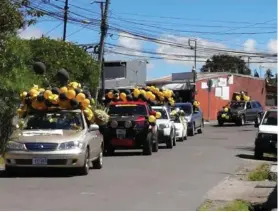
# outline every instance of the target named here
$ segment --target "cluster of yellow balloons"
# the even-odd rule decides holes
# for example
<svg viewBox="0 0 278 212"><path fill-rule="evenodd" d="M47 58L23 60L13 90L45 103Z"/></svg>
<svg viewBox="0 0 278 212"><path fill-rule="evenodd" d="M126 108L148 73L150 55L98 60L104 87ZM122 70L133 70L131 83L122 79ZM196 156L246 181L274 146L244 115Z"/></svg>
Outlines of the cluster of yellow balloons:
<svg viewBox="0 0 278 212"><path fill-rule="evenodd" d="M60 88L54 87L56 88L40 88L38 85L34 85L29 91L23 91L20 96L22 103L17 112L20 119L24 113L28 112L29 109L33 109L41 111L45 110L58 109L56 108L69 110L76 109L82 109L88 121L94 122L94 111L93 107L95 102L91 97L89 92L83 91L80 83L76 82L71 82L66 86Z"/></svg>
<svg viewBox="0 0 278 212"><path fill-rule="evenodd" d="M241 95L236 95L235 99L237 100L235 101L243 101L241 100L246 101L250 101L250 97L246 95L243 95L239 96Z"/></svg>
<svg viewBox="0 0 278 212"><path fill-rule="evenodd" d="M140 88L138 87L134 88L132 92L129 90L124 91L126 92L113 91L109 91L106 95L106 99L113 101L113 100L122 101L130 101L140 99L144 101L149 101L156 102L159 104L164 104L165 102L169 102L171 106L175 104L174 95L173 91L171 90L162 90L154 86L148 86L144 88Z"/></svg>
<svg viewBox="0 0 278 212"><path fill-rule="evenodd" d="M220 116L224 119L228 119L227 120L230 118L228 114L224 113Z"/></svg>

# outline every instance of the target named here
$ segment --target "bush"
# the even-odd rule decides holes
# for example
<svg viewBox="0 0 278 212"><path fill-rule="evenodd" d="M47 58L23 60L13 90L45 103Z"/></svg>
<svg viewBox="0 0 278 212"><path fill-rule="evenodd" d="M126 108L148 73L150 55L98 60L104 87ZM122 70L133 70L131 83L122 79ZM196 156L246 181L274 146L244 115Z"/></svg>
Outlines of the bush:
<svg viewBox="0 0 278 212"><path fill-rule="evenodd" d="M269 177L270 169L270 165L266 163L263 163L254 170L249 173L248 176L248 180L251 181L263 181L268 179Z"/></svg>

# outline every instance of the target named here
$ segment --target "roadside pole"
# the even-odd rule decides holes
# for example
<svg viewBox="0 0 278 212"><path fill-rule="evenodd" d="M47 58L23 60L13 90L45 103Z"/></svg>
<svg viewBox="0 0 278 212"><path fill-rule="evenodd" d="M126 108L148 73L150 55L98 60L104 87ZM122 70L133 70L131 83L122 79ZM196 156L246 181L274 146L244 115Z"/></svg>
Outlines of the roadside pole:
<svg viewBox="0 0 278 212"><path fill-rule="evenodd" d="M211 103L210 98L211 94L211 90L213 82L210 78L207 82L208 90L207 88L208 92L208 122L210 122L210 111Z"/></svg>

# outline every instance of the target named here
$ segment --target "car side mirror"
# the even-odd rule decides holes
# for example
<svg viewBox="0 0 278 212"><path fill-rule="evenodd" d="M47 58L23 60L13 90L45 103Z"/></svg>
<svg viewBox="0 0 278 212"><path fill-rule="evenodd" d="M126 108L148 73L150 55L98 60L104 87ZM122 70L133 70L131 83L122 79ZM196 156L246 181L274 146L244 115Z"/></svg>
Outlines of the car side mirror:
<svg viewBox="0 0 278 212"><path fill-rule="evenodd" d="M99 126L95 124L91 124L89 127L89 131L95 131L99 130Z"/></svg>

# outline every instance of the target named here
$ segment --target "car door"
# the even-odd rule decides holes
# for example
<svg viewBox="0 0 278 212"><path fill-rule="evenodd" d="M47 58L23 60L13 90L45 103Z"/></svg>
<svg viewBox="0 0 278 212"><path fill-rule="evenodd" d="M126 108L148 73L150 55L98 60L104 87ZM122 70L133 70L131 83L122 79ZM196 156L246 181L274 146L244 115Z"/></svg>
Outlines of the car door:
<svg viewBox="0 0 278 212"><path fill-rule="evenodd" d="M97 157L99 153L100 143L101 143L98 134L100 134L99 130L97 125L93 125L91 126L88 122L84 121L86 132L85 137L86 141L88 144L90 148L90 158L92 158Z"/></svg>
<svg viewBox="0 0 278 212"><path fill-rule="evenodd" d="M200 114L199 110L195 111L197 110L193 111L192 118L192 122L196 123L195 124L195 128L199 128L200 126L200 117L199 119Z"/></svg>
<svg viewBox="0 0 278 212"><path fill-rule="evenodd" d="M255 108L252 108L252 106L251 102L247 102L246 105L246 112L245 117L246 115L246 121L253 121L254 111L255 113Z"/></svg>
<svg viewBox="0 0 278 212"><path fill-rule="evenodd" d="M257 105L257 113L262 114L264 113L264 110L261 104L259 104L261 103L257 101L255 102Z"/></svg>

